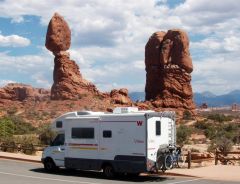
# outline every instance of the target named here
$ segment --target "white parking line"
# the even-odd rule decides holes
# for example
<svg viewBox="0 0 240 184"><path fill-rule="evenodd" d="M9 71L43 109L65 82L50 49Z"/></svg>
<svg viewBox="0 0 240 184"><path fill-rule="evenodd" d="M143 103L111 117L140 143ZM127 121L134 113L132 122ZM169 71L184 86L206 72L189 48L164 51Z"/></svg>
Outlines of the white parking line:
<svg viewBox="0 0 240 184"><path fill-rule="evenodd" d="M86 182L82 181L84 182L79 181L65 180L53 178L49 178L43 177L32 176L17 174L4 172L0 172L0 174L7 175L15 176L20 177L30 178L37 179L45 180L56 181L64 182L68 183L72 183L85 184L102 184L100 183Z"/></svg>
<svg viewBox="0 0 240 184"><path fill-rule="evenodd" d="M194 179L188 180L180 181L168 183L166 184L174 184L185 183L194 181L201 180L201 178L196 178L198 179Z"/></svg>

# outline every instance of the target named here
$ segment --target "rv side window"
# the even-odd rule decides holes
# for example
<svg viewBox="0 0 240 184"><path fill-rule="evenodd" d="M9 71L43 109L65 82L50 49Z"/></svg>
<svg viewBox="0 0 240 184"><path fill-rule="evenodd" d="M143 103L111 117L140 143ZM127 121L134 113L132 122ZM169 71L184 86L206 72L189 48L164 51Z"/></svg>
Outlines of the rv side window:
<svg viewBox="0 0 240 184"><path fill-rule="evenodd" d="M51 146L57 146L64 145L65 139L65 138L64 134L58 134L52 143Z"/></svg>
<svg viewBox="0 0 240 184"><path fill-rule="evenodd" d="M106 138L111 138L112 136L112 131L108 130L104 130L103 133L103 137Z"/></svg>
<svg viewBox="0 0 240 184"><path fill-rule="evenodd" d="M57 121L56 124L56 128L62 128L62 121Z"/></svg>
<svg viewBox="0 0 240 184"><path fill-rule="evenodd" d="M161 122L160 121L156 121L156 135L161 135Z"/></svg>
<svg viewBox="0 0 240 184"><path fill-rule="evenodd" d="M94 128L72 128L72 138L75 139L93 139L94 137Z"/></svg>

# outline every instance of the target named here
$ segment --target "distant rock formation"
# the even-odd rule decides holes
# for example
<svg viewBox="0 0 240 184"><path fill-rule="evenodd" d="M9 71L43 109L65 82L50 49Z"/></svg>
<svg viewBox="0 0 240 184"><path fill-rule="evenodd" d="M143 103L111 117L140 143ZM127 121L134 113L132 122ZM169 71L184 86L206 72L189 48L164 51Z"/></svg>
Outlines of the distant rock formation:
<svg viewBox="0 0 240 184"><path fill-rule="evenodd" d="M132 102L129 96L128 95L128 90L124 88L118 90L114 89L110 92L110 97L112 98L112 102L116 104L128 105L129 103L129 105L133 103Z"/></svg>
<svg viewBox="0 0 240 184"><path fill-rule="evenodd" d="M145 95L146 100L153 100L152 104L157 108L159 107L168 108L180 108L192 110L195 109L195 105L193 101L193 96L191 84L191 77L190 73L193 71L193 67L192 62L189 51L189 40L187 34L181 30L176 29L174 30L170 30L166 33L161 31L162 32L157 32L152 35L146 45L145 50L146 79L146 84L145 88L146 96Z"/></svg>
<svg viewBox="0 0 240 184"><path fill-rule="evenodd" d="M100 94L95 85L88 81L83 78L79 70L79 68L75 61L70 60L70 54L66 51L70 48L71 40L71 32L67 23L61 15L55 13L49 23L47 32L46 37L46 41L45 45L48 50L52 51L55 56L54 62L54 66L53 79L54 83L51 89L51 100L79 99L82 94L85 94L90 92L96 94Z"/></svg>
<svg viewBox="0 0 240 184"><path fill-rule="evenodd" d="M39 88L33 88L32 86L24 84L14 83L9 83L9 84L2 88L0 88L0 99L16 101L22 101L30 99L33 100L37 100L41 101L44 100L49 99L50 93L50 91L45 89Z"/></svg>

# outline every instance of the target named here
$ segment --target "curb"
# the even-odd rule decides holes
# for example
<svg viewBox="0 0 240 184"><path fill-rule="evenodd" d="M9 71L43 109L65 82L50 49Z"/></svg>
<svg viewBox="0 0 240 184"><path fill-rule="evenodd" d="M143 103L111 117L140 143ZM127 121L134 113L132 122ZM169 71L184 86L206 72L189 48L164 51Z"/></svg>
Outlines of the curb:
<svg viewBox="0 0 240 184"><path fill-rule="evenodd" d="M201 177L190 175L185 174L173 173L164 173L161 175L165 176L163 175L168 176L175 176L186 177L199 178Z"/></svg>
<svg viewBox="0 0 240 184"><path fill-rule="evenodd" d="M41 163L41 161L39 160L26 159L22 158L13 157L5 156L1 156L0 154L0 158L11 160L23 161L28 162L37 163Z"/></svg>

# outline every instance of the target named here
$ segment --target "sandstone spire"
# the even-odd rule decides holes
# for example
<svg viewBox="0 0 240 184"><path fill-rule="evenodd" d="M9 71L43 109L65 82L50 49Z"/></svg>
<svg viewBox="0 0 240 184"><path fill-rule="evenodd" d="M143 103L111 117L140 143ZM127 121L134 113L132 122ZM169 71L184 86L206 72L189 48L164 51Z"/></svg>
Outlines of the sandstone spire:
<svg viewBox="0 0 240 184"><path fill-rule="evenodd" d="M55 56L54 63L54 68L53 77L54 83L51 89L51 99L55 100L72 99L78 99L82 94L91 93L97 94L99 93L97 89L94 85L83 78L80 72L77 64L72 60L70 60L70 54L66 51L70 48L71 40L71 32L67 23L62 16L57 13L55 13L49 23L46 37L46 41L45 45L48 50L52 51Z"/></svg>
<svg viewBox="0 0 240 184"><path fill-rule="evenodd" d="M196 107L193 101L193 96L191 84L191 77L190 73L193 71L193 67L192 62L189 51L189 40L187 34L181 30L176 29L170 30L167 33L163 32L157 32L152 35L146 45L145 50L146 79L146 84L145 88L146 96L146 100L154 100L159 107L176 108L180 108L192 110Z"/></svg>

